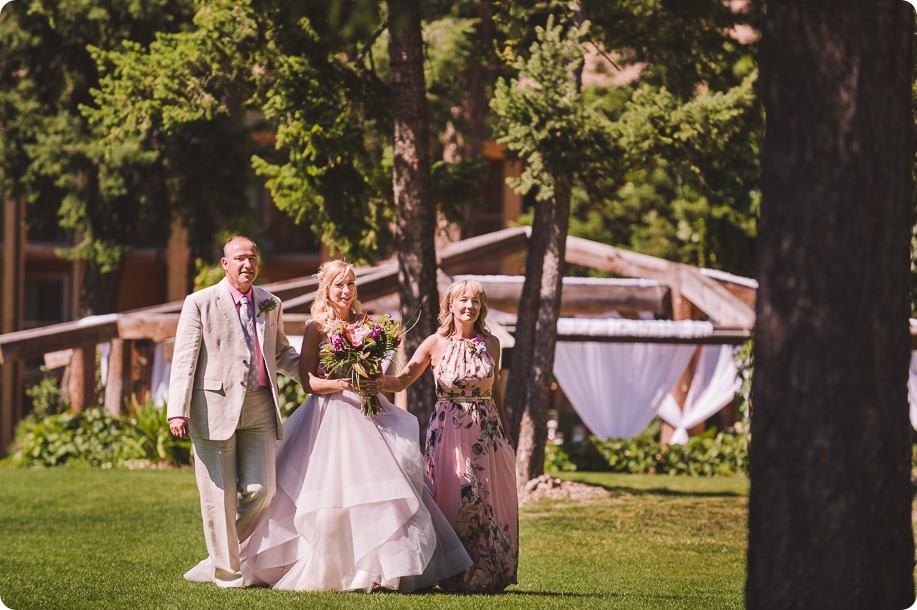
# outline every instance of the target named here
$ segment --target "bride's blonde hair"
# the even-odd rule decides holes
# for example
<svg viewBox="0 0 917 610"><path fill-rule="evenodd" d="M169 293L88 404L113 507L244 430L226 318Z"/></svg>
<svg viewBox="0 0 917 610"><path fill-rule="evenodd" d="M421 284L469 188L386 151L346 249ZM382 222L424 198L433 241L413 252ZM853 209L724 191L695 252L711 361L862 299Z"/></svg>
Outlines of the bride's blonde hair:
<svg viewBox="0 0 917 610"><path fill-rule="evenodd" d="M349 273L356 279L355 267L345 260L341 260L330 260L321 265L316 275L319 281L316 293L311 309L312 318L319 324L323 331L327 331L334 322L341 319L336 308L331 305L329 298L330 285L339 277ZM363 312L362 306L358 299L358 293L355 285L354 290L354 298L351 304L350 311L351 317L355 317Z"/></svg>
<svg viewBox="0 0 917 610"><path fill-rule="evenodd" d="M454 318L450 309L452 303L457 296L470 289L473 295L480 299L481 304L478 316L474 323L474 330L477 335L486 336L492 333L486 324L487 308L487 298L482 284L476 280L459 280L452 283L441 298L438 320L440 325L436 333L447 337L452 335L456 329Z"/></svg>

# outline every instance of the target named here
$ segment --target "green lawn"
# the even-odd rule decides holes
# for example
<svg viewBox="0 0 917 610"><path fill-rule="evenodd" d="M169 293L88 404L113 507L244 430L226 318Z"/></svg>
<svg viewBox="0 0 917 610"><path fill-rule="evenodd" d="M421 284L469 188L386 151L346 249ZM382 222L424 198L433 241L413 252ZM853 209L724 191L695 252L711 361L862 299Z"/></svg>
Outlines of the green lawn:
<svg viewBox="0 0 917 610"><path fill-rule="evenodd" d="M608 499L587 501L541 501L524 507L520 516L521 540L519 583L500 595L304 593L256 589L221 591L212 585L185 583L181 574L205 554L195 486L191 470L144 471L55 469L37 471L0 468L0 600L10 609L103 608L138 610L145 608L525 608L717 608L740 608L743 604L747 480L574 473L571 478L604 486L613 491Z"/></svg>

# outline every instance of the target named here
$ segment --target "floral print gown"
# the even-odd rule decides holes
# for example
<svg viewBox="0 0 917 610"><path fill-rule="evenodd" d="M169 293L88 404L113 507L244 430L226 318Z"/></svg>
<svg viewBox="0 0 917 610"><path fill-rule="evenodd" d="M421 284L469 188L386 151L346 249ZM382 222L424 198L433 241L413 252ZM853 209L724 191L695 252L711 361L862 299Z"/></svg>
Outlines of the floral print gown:
<svg viewBox="0 0 917 610"><path fill-rule="evenodd" d="M495 379L495 362L479 337L469 341L450 339L444 356L433 369L438 399L428 427L424 456L427 473L432 481L434 500L454 528L473 562L470 568L440 584L443 588L464 591L494 591L516 582L518 550L518 502L515 481L514 451L508 440L492 397L492 389Z"/></svg>

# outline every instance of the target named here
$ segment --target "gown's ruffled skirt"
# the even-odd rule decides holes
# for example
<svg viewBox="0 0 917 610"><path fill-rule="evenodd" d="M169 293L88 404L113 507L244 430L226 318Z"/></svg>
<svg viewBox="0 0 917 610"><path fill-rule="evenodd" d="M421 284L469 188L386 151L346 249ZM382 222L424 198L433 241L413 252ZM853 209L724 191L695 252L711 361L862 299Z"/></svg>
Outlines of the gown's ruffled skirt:
<svg viewBox="0 0 917 610"><path fill-rule="evenodd" d="M460 540L433 501L418 444L418 423L414 416L398 408L380 396L383 411L369 419L360 412L361 397L353 393L341 392L329 395L311 397L292 414L285 424L285 440L279 445L277 457L277 493L250 537L241 542L241 568L245 585L266 585L280 589L323 591L371 590L375 586L408 592L430 586L468 568L472 563ZM184 575L186 580L213 582L213 571L208 558Z"/></svg>

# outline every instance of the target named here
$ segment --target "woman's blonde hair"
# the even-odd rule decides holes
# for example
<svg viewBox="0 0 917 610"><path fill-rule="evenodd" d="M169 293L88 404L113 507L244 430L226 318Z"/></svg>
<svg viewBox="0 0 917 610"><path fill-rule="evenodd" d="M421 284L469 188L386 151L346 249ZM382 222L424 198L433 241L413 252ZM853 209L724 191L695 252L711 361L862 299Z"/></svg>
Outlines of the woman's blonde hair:
<svg viewBox="0 0 917 610"><path fill-rule="evenodd" d="M332 323L340 319L337 310L331 304L329 298L330 287L334 280L348 272L356 278L355 267L346 260L330 260L321 265L316 275L319 281L314 301L311 307L311 315L324 331L328 330ZM354 287L354 298L351 304L350 311L351 316L354 317L364 312L358 298L356 287Z"/></svg>
<svg viewBox="0 0 917 610"><path fill-rule="evenodd" d="M473 295L480 299L481 304L478 316L474 323L474 332L482 336L487 336L492 333L486 324L487 308L487 298L482 284L476 280L459 280L452 283L441 298L438 320L440 325L436 332L443 336L451 336L456 330L454 319L450 309L452 303L457 296L470 289Z"/></svg>

